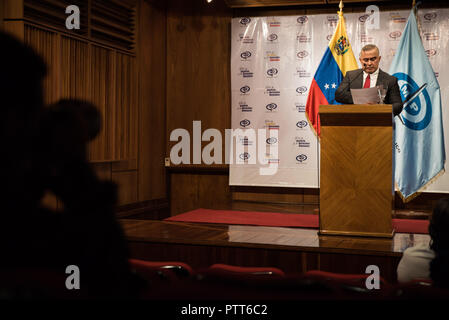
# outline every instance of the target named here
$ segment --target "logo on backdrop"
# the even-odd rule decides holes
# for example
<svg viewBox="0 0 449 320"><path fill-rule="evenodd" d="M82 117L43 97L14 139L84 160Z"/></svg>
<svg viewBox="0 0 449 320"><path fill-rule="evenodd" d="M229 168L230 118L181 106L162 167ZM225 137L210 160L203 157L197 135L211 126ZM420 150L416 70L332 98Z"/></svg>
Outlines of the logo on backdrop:
<svg viewBox="0 0 449 320"><path fill-rule="evenodd" d="M427 56L430 57L436 55L437 51L434 49L427 49L429 50L425 50Z"/></svg>
<svg viewBox="0 0 449 320"><path fill-rule="evenodd" d="M437 17L437 13L435 12L432 12L424 14L425 23L426 22L428 22L435 21Z"/></svg>
<svg viewBox="0 0 449 320"><path fill-rule="evenodd" d="M390 33L389 32L389 37L394 40L399 40L402 34L402 32L400 31L394 31Z"/></svg>
<svg viewBox="0 0 449 320"><path fill-rule="evenodd" d="M266 104L266 109L270 111L271 112L276 109L277 109L277 104L275 103L271 103L267 105Z"/></svg>
<svg viewBox="0 0 449 320"><path fill-rule="evenodd" d="M240 126L244 128L245 128L251 124L250 120L246 119L240 121Z"/></svg>
<svg viewBox="0 0 449 320"><path fill-rule="evenodd" d="M301 16L297 18L297 23L303 25L308 22L308 17L306 16Z"/></svg>
<svg viewBox="0 0 449 320"><path fill-rule="evenodd" d="M270 77L275 77L278 73L278 69L276 68L271 68L267 70L267 75Z"/></svg>
<svg viewBox="0 0 449 320"><path fill-rule="evenodd" d="M419 94L405 106L404 109L406 113L403 117L404 123L409 129L418 131L426 128L430 123L432 116L432 103L428 92L426 88L427 84L424 84L420 87L411 77L404 73L400 72L393 75L398 78L398 82L402 99L404 102L410 95Z"/></svg>
<svg viewBox="0 0 449 320"><path fill-rule="evenodd" d="M251 21L251 19L247 17L243 17L245 18L240 19L240 24L246 27Z"/></svg>
<svg viewBox="0 0 449 320"><path fill-rule="evenodd" d="M250 90L250 87L248 86L244 86L240 88L240 92L243 94L247 94Z"/></svg>
<svg viewBox="0 0 449 320"><path fill-rule="evenodd" d="M239 156L240 159L245 161L249 159L250 158L250 154L247 152L243 152L245 153L241 153Z"/></svg>
<svg viewBox="0 0 449 320"><path fill-rule="evenodd" d="M252 56L250 55L252 55L250 51L244 51L246 52L242 52L240 55L241 58L245 60L246 60Z"/></svg>
<svg viewBox="0 0 449 320"><path fill-rule="evenodd" d="M297 127L301 129L305 128L306 126L307 128L308 122L304 120L300 120L302 121L298 121L296 124Z"/></svg>
<svg viewBox="0 0 449 320"><path fill-rule="evenodd" d="M358 19L361 23L365 23L368 19L369 21L370 16L369 14L365 14L361 16L360 15Z"/></svg>
<svg viewBox="0 0 449 320"><path fill-rule="evenodd" d="M307 160L307 156L305 154L301 154L296 156L296 160L301 163Z"/></svg>
<svg viewBox="0 0 449 320"><path fill-rule="evenodd" d="M269 137L271 138L266 139L266 143L270 145L273 144L277 143L278 139L277 141L277 138L273 137Z"/></svg>
<svg viewBox="0 0 449 320"><path fill-rule="evenodd" d="M297 87L296 90L296 92L300 94L300 95L304 95L307 91L307 87L305 86L300 86L302 87Z"/></svg>
<svg viewBox="0 0 449 320"><path fill-rule="evenodd" d="M297 53L297 57L300 59L304 59L304 58L308 57L309 53L307 51L303 50L304 51L301 51Z"/></svg>
<svg viewBox="0 0 449 320"><path fill-rule="evenodd" d="M273 42L277 40L278 38L277 34L273 34L275 33L271 34L270 34L267 39L268 41Z"/></svg>

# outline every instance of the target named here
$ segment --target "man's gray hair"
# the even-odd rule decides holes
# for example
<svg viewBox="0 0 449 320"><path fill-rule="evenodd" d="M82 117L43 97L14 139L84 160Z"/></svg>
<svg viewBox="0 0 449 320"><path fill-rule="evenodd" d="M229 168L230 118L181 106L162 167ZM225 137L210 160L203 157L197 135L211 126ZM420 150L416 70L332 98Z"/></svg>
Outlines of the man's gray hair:
<svg viewBox="0 0 449 320"><path fill-rule="evenodd" d="M380 53L379 49L376 45L372 44L368 44L366 45L362 48L360 53L359 56L360 56L362 51L370 51L375 49L379 52L377 53Z"/></svg>

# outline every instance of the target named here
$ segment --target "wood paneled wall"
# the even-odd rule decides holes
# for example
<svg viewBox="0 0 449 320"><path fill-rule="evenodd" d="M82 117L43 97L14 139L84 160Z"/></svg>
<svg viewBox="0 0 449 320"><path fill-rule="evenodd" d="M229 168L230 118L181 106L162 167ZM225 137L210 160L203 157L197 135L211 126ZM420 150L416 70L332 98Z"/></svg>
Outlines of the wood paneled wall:
<svg viewBox="0 0 449 320"><path fill-rule="evenodd" d="M137 51L139 62L139 148L138 179L139 201L146 201L156 199L164 199L168 197L166 189L166 177L164 163L166 144L166 67L166 2L148 1L140 1L139 14L138 42Z"/></svg>
<svg viewBox="0 0 449 320"><path fill-rule="evenodd" d="M230 25L232 11L221 1L215 1L208 5L205 1L187 0L169 0L167 16L167 139L174 129L181 128L188 130L192 136L192 122L196 120L201 121L202 132L210 127L220 130L224 138L224 129L230 128L231 120L230 65ZM175 143L167 141L167 154Z"/></svg>
<svg viewBox="0 0 449 320"><path fill-rule="evenodd" d="M98 174L105 179L115 181L119 186L119 206L134 204L148 206L148 201L155 200L163 204L166 196L164 164L165 146L165 27L156 39L145 33L150 29L154 33L159 32L159 26L165 26L165 7L157 6L153 8L150 2L129 0L116 0L110 9L105 1L96 2L96 12L90 10L92 5L83 7L81 14L89 15L81 17L82 26L80 32L65 29L65 2L57 0L51 2L50 7L32 0L17 1L7 0L1 3L1 18L4 29L14 34L35 49L47 61L48 73L44 85L45 103L52 103L62 98L75 98L89 100L98 107L102 117L102 131L89 145L88 156ZM49 17L53 14L60 23L55 25L51 19L41 20L28 16L24 7L37 5L40 9L43 17ZM99 4L110 17L109 21L100 15ZM121 19L121 25L110 25L116 16ZM158 90L148 90L153 84L159 84ZM99 26L104 23L109 24L110 29ZM153 148L155 142L159 145L158 149ZM56 200L47 201L47 203L56 203Z"/></svg>

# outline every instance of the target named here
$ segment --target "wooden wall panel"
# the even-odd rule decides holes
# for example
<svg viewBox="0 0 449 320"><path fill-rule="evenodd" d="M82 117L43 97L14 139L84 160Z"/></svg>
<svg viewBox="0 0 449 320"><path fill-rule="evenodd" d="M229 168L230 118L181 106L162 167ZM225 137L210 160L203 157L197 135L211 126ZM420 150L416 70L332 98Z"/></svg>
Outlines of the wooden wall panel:
<svg viewBox="0 0 449 320"><path fill-rule="evenodd" d="M170 180L170 197L171 216L175 215L199 208L220 209L226 209L230 208L231 199L229 183L228 184L229 178L227 174L217 173L209 173L205 174L197 173L172 173Z"/></svg>
<svg viewBox="0 0 449 320"><path fill-rule="evenodd" d="M215 128L222 131L224 137L224 128L230 128L230 34L231 10L221 1L215 1L208 5L205 1L196 1L170 0L167 15L167 138L175 128L182 128L192 131L192 121L201 120L203 131L209 128ZM167 142L167 156L170 152L170 149L176 142Z"/></svg>
<svg viewBox="0 0 449 320"><path fill-rule="evenodd" d="M138 201L137 192L137 171L128 171L124 172L112 172L112 179L118 186L118 205L124 205L137 202Z"/></svg>
<svg viewBox="0 0 449 320"><path fill-rule="evenodd" d="M198 175L181 173L179 174L171 174L170 181L170 212L171 216L172 216L188 211L196 209L200 207L198 188L199 179Z"/></svg>
<svg viewBox="0 0 449 320"><path fill-rule="evenodd" d="M113 119L110 134L115 136L115 144L117 147L114 151L113 159L137 159L137 133L138 125L137 112L138 108L137 101L137 71L135 58L125 54L116 53L116 82L115 86L116 96L116 101L115 116Z"/></svg>
<svg viewBox="0 0 449 320"><path fill-rule="evenodd" d="M59 13L58 8L64 9L66 5L63 0L39 1L34 15L28 15L24 10L23 0L0 0L0 17L1 25L31 46L43 57L48 66L48 74L44 83L45 103L52 103L61 98L75 98L91 101L100 111L102 118L102 130L96 139L88 145L88 157L100 178L109 180L114 179L120 186L120 204L129 204L166 197L164 159L165 149L165 32L155 40L147 35L158 34L161 26L165 30L165 9L158 4L154 6L143 0L117 0L112 5L113 12L118 18L101 16L98 6L107 7L107 1L95 3L97 12L92 12L93 0L83 1L81 24L83 29L79 32L66 30L64 25L54 22L59 18L66 18L63 10ZM151 65L139 65L135 47L141 47L139 41L146 40L146 49L138 53L147 58L150 52ZM139 92L151 93L144 98L148 112L144 121L139 120L141 98ZM140 20L136 6L150 9L150 15L143 15L142 24L137 24ZM139 199L138 184L139 179L145 186L145 196ZM101 23L106 23L109 28L99 37L98 28ZM139 74L145 75L147 80L142 87L140 84ZM152 144L155 137L159 139L158 144L159 151L156 151ZM139 166L143 162L145 167L140 178ZM140 148L148 158L139 159ZM47 15L47 20L38 20L39 14ZM124 41L131 45L125 49L119 42ZM145 36L139 37L136 28L140 28ZM141 133L139 125L145 126L146 131ZM54 199L47 197L45 201L52 204ZM28 13L33 4L27 6ZM139 145L142 139L145 143ZM84 10L89 9L87 14Z"/></svg>
<svg viewBox="0 0 449 320"><path fill-rule="evenodd" d="M2 30L3 26L3 22L5 14L5 9L6 3L4 2L0 2L0 30Z"/></svg>
<svg viewBox="0 0 449 320"><path fill-rule="evenodd" d="M46 104L56 102L59 98L59 64L60 54L59 50L60 46L60 39L58 34L54 32L41 29L33 26L25 25L24 32L24 42L34 48L38 54L42 57L47 65L47 75L44 81L44 101Z"/></svg>
<svg viewBox="0 0 449 320"><path fill-rule="evenodd" d="M13 19L19 19L23 18L23 0L2 0L0 6L3 6L4 14L4 18Z"/></svg>
<svg viewBox="0 0 449 320"><path fill-rule="evenodd" d="M89 144L89 160L96 161L114 160L116 145L114 130L116 129L115 118L116 99L115 76L115 52L105 48L93 45L91 47L91 71L90 80L92 84L91 89L91 101L98 107L102 117L102 129L98 136Z"/></svg>
<svg viewBox="0 0 449 320"><path fill-rule="evenodd" d="M232 199L236 201L255 201L265 203L286 203L297 204L304 203L304 197L302 193L302 189L298 189L290 188L284 193L282 188L253 188L247 187L240 191L239 188L235 187L232 193Z"/></svg>
<svg viewBox="0 0 449 320"><path fill-rule="evenodd" d="M25 27L23 21L3 21L3 25L2 30L10 34L23 41L24 39L24 31Z"/></svg>
<svg viewBox="0 0 449 320"><path fill-rule="evenodd" d="M164 5L153 5L146 1L141 1L139 9L139 21L137 53L139 69L139 128L138 137L139 149L138 162L139 174L138 185L139 201L144 201L167 198L166 179L164 160L166 149L166 123L165 119L166 107L166 10Z"/></svg>
<svg viewBox="0 0 449 320"><path fill-rule="evenodd" d="M75 40L61 35L61 68L60 70L61 80L60 84L61 88L61 98L74 98L86 100L90 100L90 88L91 84L89 59L90 57L89 46L85 41Z"/></svg>

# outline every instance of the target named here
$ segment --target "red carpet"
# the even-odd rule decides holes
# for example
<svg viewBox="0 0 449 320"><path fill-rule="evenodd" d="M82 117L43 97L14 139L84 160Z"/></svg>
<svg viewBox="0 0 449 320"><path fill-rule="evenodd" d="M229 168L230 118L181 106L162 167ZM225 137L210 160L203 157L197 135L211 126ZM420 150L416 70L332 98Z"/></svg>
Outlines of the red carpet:
<svg viewBox="0 0 449 320"><path fill-rule="evenodd" d="M265 212L243 211L223 210L197 209L182 214L165 219L167 221L191 222L202 223L214 223L238 225L254 225L261 226L284 227L319 228L319 219L318 215L304 214L293 214ZM393 219L393 227L397 233L419 233L424 234L428 233L428 220Z"/></svg>

